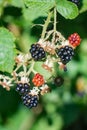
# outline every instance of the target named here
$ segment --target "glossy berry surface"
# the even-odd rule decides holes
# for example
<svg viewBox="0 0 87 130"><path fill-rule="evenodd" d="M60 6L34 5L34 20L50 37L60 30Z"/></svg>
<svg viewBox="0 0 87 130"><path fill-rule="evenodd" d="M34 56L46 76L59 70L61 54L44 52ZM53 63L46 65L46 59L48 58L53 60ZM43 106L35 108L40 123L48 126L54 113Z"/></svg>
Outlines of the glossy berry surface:
<svg viewBox="0 0 87 130"><path fill-rule="evenodd" d="M71 34L68 39L70 44L74 47L78 46L80 44L81 40L80 36L76 33L72 34Z"/></svg>
<svg viewBox="0 0 87 130"><path fill-rule="evenodd" d="M25 93L29 92L29 90L30 86L26 83L25 84L19 83L18 85L17 83L16 91L20 93L18 94L25 94Z"/></svg>
<svg viewBox="0 0 87 130"><path fill-rule="evenodd" d="M62 47L60 49L56 49L56 52L60 59L63 64L67 64L72 58L73 54L74 56L74 51L72 47L66 46Z"/></svg>
<svg viewBox="0 0 87 130"><path fill-rule="evenodd" d="M43 76L41 74L37 73L37 75L36 73L32 80L33 84L38 87L44 84L45 81L44 80Z"/></svg>
<svg viewBox="0 0 87 130"><path fill-rule="evenodd" d="M59 87L62 85L63 85L64 81L64 80L61 76L57 76L54 80L54 84Z"/></svg>
<svg viewBox="0 0 87 130"><path fill-rule="evenodd" d="M43 48L38 44L32 44L31 47L30 51L32 58L36 61L43 60L46 56L46 54Z"/></svg>
<svg viewBox="0 0 87 130"><path fill-rule="evenodd" d="M80 0L68 0L76 4L77 6L79 4Z"/></svg>
<svg viewBox="0 0 87 130"><path fill-rule="evenodd" d="M28 107L29 108L36 107L38 103L38 97L39 96L35 95L26 94L21 97L24 105Z"/></svg>

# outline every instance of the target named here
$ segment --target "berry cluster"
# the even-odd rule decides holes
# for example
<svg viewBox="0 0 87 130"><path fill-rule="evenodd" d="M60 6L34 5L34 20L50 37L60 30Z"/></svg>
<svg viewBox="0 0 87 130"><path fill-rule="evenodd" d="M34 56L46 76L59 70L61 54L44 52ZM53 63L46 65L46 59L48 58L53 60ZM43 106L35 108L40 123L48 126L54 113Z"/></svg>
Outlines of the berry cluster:
<svg viewBox="0 0 87 130"><path fill-rule="evenodd" d="M38 87L44 84L45 81L44 80L43 76L38 73L36 74L35 75L32 80L33 84Z"/></svg>
<svg viewBox="0 0 87 130"><path fill-rule="evenodd" d="M70 44L74 47L78 46L80 44L81 40L80 36L76 33L72 34L71 34L68 39Z"/></svg>
<svg viewBox="0 0 87 130"><path fill-rule="evenodd" d="M16 91L20 94L24 105L28 107L28 108L32 108L37 106L40 94L41 95L43 95L51 91L51 88L47 85L49 84L50 86L50 82L53 81L54 84L59 87L64 83L64 79L60 76L58 76L54 78L54 71L56 75L57 74L55 71L56 68L54 66L58 64L59 68L65 70L63 71L67 71L67 67L66 65L72 58L74 54L74 51L75 47L79 45L81 41L81 40L80 36L76 33L70 35L68 39L65 39L63 35L59 32L56 29L57 17L56 19L57 11L55 6L51 11L50 14L54 14L54 24L53 22L54 27L53 29L48 31L47 27L48 27L49 24L51 19L51 15L49 15L46 21L45 20L45 25L41 25L43 26L43 30L41 36L41 38L34 44L32 44L27 54L25 54L18 52L19 54L14 58L15 60L15 65L14 69L11 74L12 75L6 74L6 76L4 76L2 72L0 75L0 85L1 85L8 90L10 90L10 87L13 86L14 83L17 83ZM50 74L47 74L46 79L45 78L45 77L35 70L36 63L34 62L37 62L39 66L43 68L42 71L45 69L47 73L50 73ZM71 2L76 3L72 5L78 5L79 0L68 0L72 4ZM32 75L34 75L33 77L32 79ZM38 63L42 62L41 63L41 64ZM54 9L54 13L53 11Z"/></svg>
<svg viewBox="0 0 87 130"><path fill-rule="evenodd" d="M78 5L80 1L78 0L68 0L76 4L77 5Z"/></svg>
<svg viewBox="0 0 87 130"><path fill-rule="evenodd" d="M17 93L18 91L20 95L22 95L28 93L30 91L30 87L27 83L21 84L23 83L18 83L16 89Z"/></svg>
<svg viewBox="0 0 87 130"><path fill-rule="evenodd" d="M43 48L38 44L32 44L31 47L30 51L32 58L36 61L43 60L46 56L46 54Z"/></svg>
<svg viewBox="0 0 87 130"><path fill-rule="evenodd" d="M38 96L36 95L29 94L30 92L30 87L26 82L25 84L19 83L18 85L17 83L16 91L20 93L18 94L20 94L24 105L28 107L29 108L36 107L38 103Z"/></svg>
<svg viewBox="0 0 87 130"><path fill-rule="evenodd" d="M30 66L29 71L26 64L30 60L32 60L33 63L36 63L33 61L38 61L45 60L42 66L42 67L48 71L53 72L54 68L53 67L54 63L56 62L61 66L59 67L65 71L67 71L67 67L66 65L72 58L74 54L74 51L75 47L79 45L81 40L79 35L76 33L70 35L68 39L68 40L63 39L60 33L60 37L58 37L58 41L60 39L62 40L61 45L59 43L59 45L54 42L54 45L51 46L51 42L45 41L45 44L43 40L39 42L37 43L39 44L33 44L31 45L31 49L29 50L31 55L26 55L26 57L25 57L21 55L21 56L16 59L19 59L17 60L22 62L18 62L17 63L17 64L21 63L22 64L23 62L23 69L27 70L24 72L24 76L23 78L23 73L19 73L19 78L21 75L21 80L16 82L20 82L17 84L16 91L20 94L24 105L29 108L32 108L37 106L39 98L39 95L43 95L51 91L50 87L46 84L47 80L44 79L43 75L42 75L34 70L34 67ZM62 86L64 82L64 79L60 76L56 76L58 77L53 78L54 82L54 84L58 87ZM32 71L34 74L33 78L31 80L29 84L29 76L31 73ZM32 90L30 86L32 85L28 85L32 82L34 86L33 85ZM58 59L53 55L57 54ZM25 59L25 62L22 61ZM46 58L46 54L47 52L47 56ZM29 58L27 57L30 56ZM49 52L51 53L48 53Z"/></svg>
<svg viewBox="0 0 87 130"><path fill-rule="evenodd" d="M29 108L36 107L38 103L38 96L37 95L33 95L27 94L25 95L24 95L21 97L24 105L28 107Z"/></svg>
<svg viewBox="0 0 87 130"><path fill-rule="evenodd" d="M59 50L57 47L56 52L58 56L59 56L61 61L63 64L67 64L72 58L73 54L74 56L74 51L72 47L68 46L63 46L65 47L61 47Z"/></svg>

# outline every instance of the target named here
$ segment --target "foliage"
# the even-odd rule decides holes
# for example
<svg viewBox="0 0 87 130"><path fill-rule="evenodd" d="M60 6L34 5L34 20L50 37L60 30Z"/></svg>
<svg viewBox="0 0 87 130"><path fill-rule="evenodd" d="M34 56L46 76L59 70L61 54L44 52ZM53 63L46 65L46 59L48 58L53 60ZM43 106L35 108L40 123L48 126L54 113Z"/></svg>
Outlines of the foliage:
<svg viewBox="0 0 87 130"><path fill-rule="evenodd" d="M11 72L12 72L14 64L14 60L16 53L15 52L15 48L14 50L15 46L14 41L15 39L12 33L11 33L7 30L4 28L0 28L0 71L6 72L5 71L10 73Z"/></svg>

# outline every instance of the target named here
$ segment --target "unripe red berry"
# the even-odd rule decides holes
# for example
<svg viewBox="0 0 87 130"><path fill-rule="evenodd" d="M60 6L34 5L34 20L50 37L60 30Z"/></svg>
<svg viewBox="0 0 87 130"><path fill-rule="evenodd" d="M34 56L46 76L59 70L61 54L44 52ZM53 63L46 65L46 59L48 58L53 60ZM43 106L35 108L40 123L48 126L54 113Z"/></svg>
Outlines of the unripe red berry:
<svg viewBox="0 0 87 130"><path fill-rule="evenodd" d="M44 84L45 81L44 80L43 76L41 74L37 73L37 75L36 73L32 80L33 84L38 87Z"/></svg>
<svg viewBox="0 0 87 130"><path fill-rule="evenodd" d="M68 39L70 44L74 47L78 46L80 44L81 40L80 36L76 33L74 33L70 35Z"/></svg>

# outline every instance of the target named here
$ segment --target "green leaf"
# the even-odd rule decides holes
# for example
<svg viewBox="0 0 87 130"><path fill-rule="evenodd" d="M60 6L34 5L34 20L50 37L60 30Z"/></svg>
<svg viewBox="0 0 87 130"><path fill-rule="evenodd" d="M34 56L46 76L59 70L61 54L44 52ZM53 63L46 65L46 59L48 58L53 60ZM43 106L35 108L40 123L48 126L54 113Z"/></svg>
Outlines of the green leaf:
<svg viewBox="0 0 87 130"><path fill-rule="evenodd" d="M14 43L15 39L12 33L8 31L8 30L4 28L0 28L0 71L5 72L5 71L11 73L13 69L14 65L14 59L16 54L15 49L15 44Z"/></svg>
<svg viewBox="0 0 87 130"><path fill-rule="evenodd" d="M69 70L68 72L67 72L69 77L72 78L74 78L77 74L79 70L78 68L79 64L79 63L73 60L67 65L67 66Z"/></svg>
<svg viewBox="0 0 87 130"><path fill-rule="evenodd" d="M36 71L43 75L45 78L45 79L49 79L51 77L51 73L47 73L49 72L42 67L43 62L36 62L34 67Z"/></svg>
<svg viewBox="0 0 87 130"><path fill-rule="evenodd" d="M73 3L65 0L56 0L57 4L57 10L61 15L67 19L73 19L78 16L78 10L77 6Z"/></svg>
<svg viewBox="0 0 87 130"><path fill-rule="evenodd" d="M11 0L10 2L13 6L18 7L23 7L24 5L24 4L23 0Z"/></svg>
<svg viewBox="0 0 87 130"><path fill-rule="evenodd" d="M0 4L1 4L3 0L0 0Z"/></svg>
<svg viewBox="0 0 87 130"><path fill-rule="evenodd" d="M87 11L87 0L82 0L82 6L80 10L80 13Z"/></svg>
<svg viewBox="0 0 87 130"><path fill-rule="evenodd" d="M81 62L79 66L79 72L87 76L87 57L83 57L85 58L81 59Z"/></svg>
<svg viewBox="0 0 87 130"><path fill-rule="evenodd" d="M81 51L80 55L82 52L82 56L87 56L87 38L84 38L81 43L80 48L80 53Z"/></svg>
<svg viewBox="0 0 87 130"><path fill-rule="evenodd" d="M49 1L51 0L25 0L25 5L29 8L24 8L23 11L24 17L29 20L33 21L35 19L41 16L46 16L48 11L53 7L54 7L55 3L55 1L53 0Z"/></svg>

